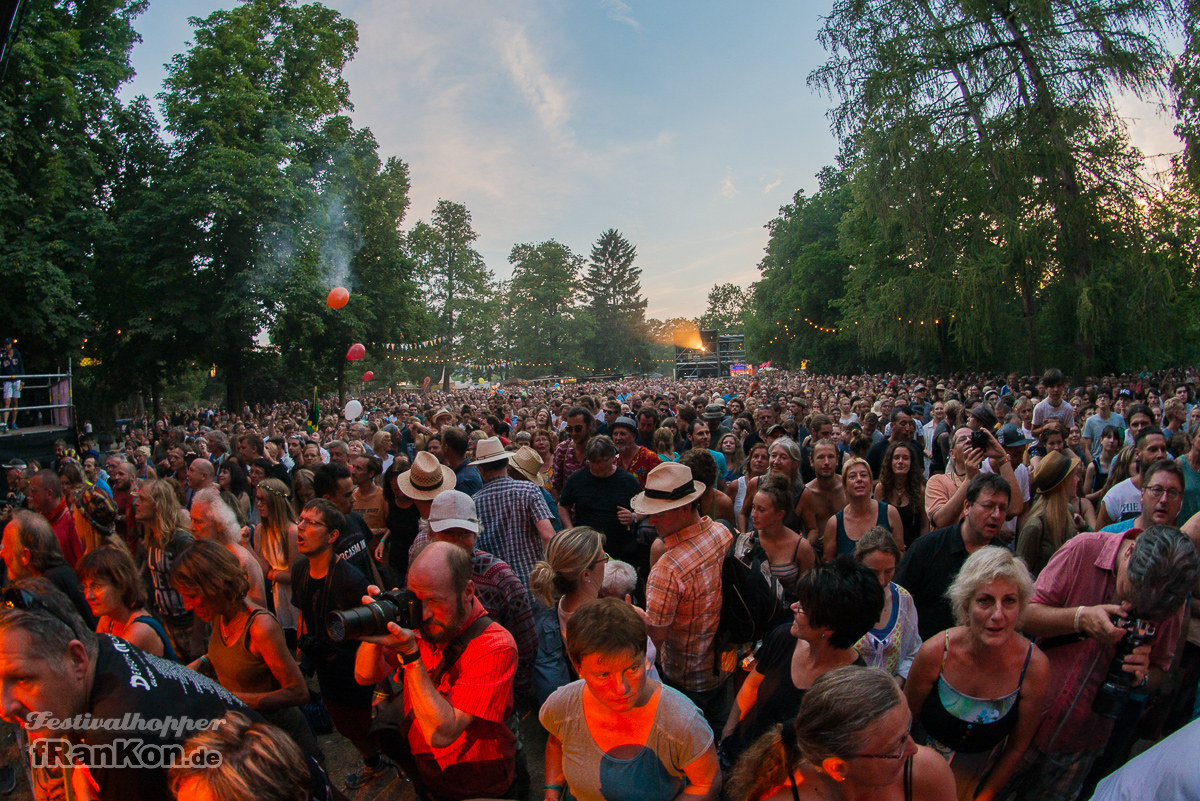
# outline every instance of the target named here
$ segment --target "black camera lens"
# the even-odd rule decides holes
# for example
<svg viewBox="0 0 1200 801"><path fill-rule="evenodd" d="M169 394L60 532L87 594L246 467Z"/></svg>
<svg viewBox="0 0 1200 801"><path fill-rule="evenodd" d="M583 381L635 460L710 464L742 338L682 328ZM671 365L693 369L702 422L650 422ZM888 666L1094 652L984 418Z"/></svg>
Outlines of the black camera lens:
<svg viewBox="0 0 1200 801"><path fill-rule="evenodd" d="M334 642L341 642L347 639L354 639L387 633L387 623L396 619L400 611L399 606L386 597L379 597L373 602L348 610L331 612L327 618L327 633Z"/></svg>

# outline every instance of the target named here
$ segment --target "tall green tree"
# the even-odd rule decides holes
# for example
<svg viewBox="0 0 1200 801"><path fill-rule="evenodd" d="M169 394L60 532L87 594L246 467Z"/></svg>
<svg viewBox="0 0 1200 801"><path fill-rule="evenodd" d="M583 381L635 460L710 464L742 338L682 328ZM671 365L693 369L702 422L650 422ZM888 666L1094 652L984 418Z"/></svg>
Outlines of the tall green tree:
<svg viewBox="0 0 1200 801"><path fill-rule="evenodd" d="M455 354L459 346L468 353L477 354L482 352L479 339L491 339L490 332L482 337L475 337L470 325L464 326L463 316L477 320L486 319L478 313L492 296L492 275L481 255L473 246L478 236L472 227L472 217L465 205L442 199L438 201L429 222L419 221L407 235L408 247L418 267L418 279L425 303L433 318L432 330L435 335L444 339L440 349L442 366L446 369L442 390L449 391L451 371L456 363Z"/></svg>
<svg viewBox="0 0 1200 801"><path fill-rule="evenodd" d="M18 338L30 368L41 371L60 366L63 356L78 354L82 339L95 330L86 311L94 290L88 278L98 248L112 232L105 210L122 148L114 125L122 107L116 92L131 77L130 50L139 39L131 23L147 6L143 0L26 0L24 21L12 42L0 88L0 244L0 283L4 288L4 302L0 304L0 329Z"/></svg>
<svg viewBox="0 0 1200 801"><path fill-rule="evenodd" d="M645 322L646 299L641 295L641 269L635 265L636 249L617 229L609 229L602 233L592 248L584 277L586 305L590 314L592 331L587 341L587 359L595 372L629 371L649 366Z"/></svg>
<svg viewBox="0 0 1200 801"><path fill-rule="evenodd" d="M736 284L716 284L708 294L706 311L698 322L699 328L705 330L711 329L723 333L729 331L741 331L745 312L749 297L746 291Z"/></svg>
<svg viewBox="0 0 1200 801"><path fill-rule="evenodd" d="M957 268L993 278L966 283L985 307L980 291L995 293L1004 285L1020 300L1029 351L1048 336L1054 357L1073 350L1092 363L1097 353L1091 333L1105 331L1097 296L1111 282L1111 267L1131 259L1101 246L1103 233L1110 229L1107 203L1127 204L1138 191L1136 175L1128 169L1130 151L1112 101L1114 86L1147 93L1159 87L1167 56L1160 34L1171 5L1167 0L1052 0L1021 4L943 0L839 0L819 34L832 56L809 80L842 99L831 115L851 169L871 169L862 194L895 212L881 216L879 230L898 245L899 266L941 269L940 275L952 279ZM960 240L981 242L982 250L964 252L955 264L934 248L912 259L903 247L927 227L926 245L936 246L937 229L923 212L932 199L942 207L939 215L952 224L980 221L973 230L954 231ZM1042 306L1041 288L1052 282L1057 290L1051 328L1042 335L1032 325ZM940 320L950 308L934 309Z"/></svg>
<svg viewBox="0 0 1200 801"><path fill-rule="evenodd" d="M513 276L508 291L513 350L518 374L526 377L574 370L579 360L580 329L576 306L582 287L580 274L584 259L554 239L535 244L527 243L514 245L508 260L513 266ZM522 368L521 364L530 364L529 368Z"/></svg>
<svg viewBox="0 0 1200 801"><path fill-rule="evenodd" d="M203 299L211 336L201 349L223 368L230 408L240 408L244 396L248 357L257 336L266 329L289 277L285 261L275 257L273 244L293 238L295 221L306 217L312 166L300 154L330 119L350 109L349 88L341 72L356 50L357 32L353 22L318 4L298 5L291 0L253 0L191 21L196 33L192 48L170 61L163 99L166 123L176 142L171 196L190 221L195 289Z"/></svg>

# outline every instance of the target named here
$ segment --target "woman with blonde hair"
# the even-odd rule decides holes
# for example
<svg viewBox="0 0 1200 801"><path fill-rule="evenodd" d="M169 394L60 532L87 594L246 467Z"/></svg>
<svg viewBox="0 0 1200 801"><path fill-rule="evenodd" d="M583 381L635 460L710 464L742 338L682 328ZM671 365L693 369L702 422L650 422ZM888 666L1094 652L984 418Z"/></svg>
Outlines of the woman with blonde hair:
<svg viewBox="0 0 1200 801"><path fill-rule="evenodd" d="M927 801L949 801L954 798L954 779L947 765L932 749L916 745L909 733L911 716L896 682L883 670L850 665L830 670L817 678L803 698L796 717L772 728L742 754L730 776L726 796L733 801L806 801L820 799L899 799Z"/></svg>
<svg viewBox="0 0 1200 801"><path fill-rule="evenodd" d="M1086 520L1074 509L1075 491L1082 462L1061 451L1052 451L1040 459L1031 476L1030 485L1036 497L1029 515L1023 521L1017 537L1016 554L1023 558L1034 576L1038 575L1056 551L1079 531L1082 523L1086 528Z"/></svg>
<svg viewBox="0 0 1200 801"><path fill-rule="evenodd" d="M920 725L918 741L935 748L950 764L960 799L994 799L1014 773L1039 726L1048 689L1049 663L1044 654L1017 630L1018 622L1033 593L1033 579L1024 563L1003 547L982 547L969 556L947 592L957 625L926 641L914 659L905 688L909 709Z"/></svg>
<svg viewBox="0 0 1200 801"><path fill-rule="evenodd" d="M133 502L135 518L144 537L148 569L156 607L164 622L176 653L182 661L189 661L204 650L204 626L197 624L192 611L186 608L181 597L170 583L171 565L178 556L195 542L189 531L180 525L181 508L173 487L166 480L149 480L142 483Z"/></svg>
<svg viewBox="0 0 1200 801"><path fill-rule="evenodd" d="M85 554L97 549L107 547L115 548L128 552L128 547L123 538L116 533L115 526L118 514L118 510L112 498L99 487L93 485L83 487L76 492L73 514L76 530L80 537Z"/></svg>
<svg viewBox="0 0 1200 801"><path fill-rule="evenodd" d="M872 476L870 466L864 459L853 457L845 461L842 471L842 481L847 502L846 506L827 521L822 539L824 560L829 562L839 555L852 555L858 539L867 531L874 527L883 527L892 534L900 551L904 551L903 527L898 511L888 503L872 499Z"/></svg>
<svg viewBox="0 0 1200 801"><path fill-rule="evenodd" d="M273 478L261 481L256 489L256 499L260 520L253 533L254 553L262 566L272 599L276 617L283 629L290 645L294 643L298 622L298 610L291 604L291 566L298 556L296 516L289 502L290 493L283 481Z"/></svg>
<svg viewBox="0 0 1200 801"><path fill-rule="evenodd" d="M314 476L313 471L307 468L296 469L292 479L291 501L293 520L298 519L306 503L316 496L313 484Z"/></svg>

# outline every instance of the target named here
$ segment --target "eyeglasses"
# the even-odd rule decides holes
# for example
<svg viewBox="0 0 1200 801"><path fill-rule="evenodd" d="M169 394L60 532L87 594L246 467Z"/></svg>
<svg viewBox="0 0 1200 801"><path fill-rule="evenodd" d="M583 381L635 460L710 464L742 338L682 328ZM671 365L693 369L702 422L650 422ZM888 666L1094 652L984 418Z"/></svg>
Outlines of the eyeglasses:
<svg viewBox="0 0 1200 801"><path fill-rule="evenodd" d="M603 553L598 557L590 564L588 568L589 570L594 569L596 565L604 563L605 564L609 562L611 558L609 554Z"/></svg>
<svg viewBox="0 0 1200 801"><path fill-rule="evenodd" d="M881 754L858 754L852 755L852 758L864 758L871 759L898 760L903 759L908 749L908 743L910 735L906 732L902 741L897 751L891 753Z"/></svg>
<svg viewBox="0 0 1200 801"><path fill-rule="evenodd" d="M1144 491L1149 497L1156 500L1161 498L1165 494L1168 499L1172 501L1179 499L1183 495L1183 491L1173 488L1168 488L1161 486L1146 486Z"/></svg>
<svg viewBox="0 0 1200 801"><path fill-rule="evenodd" d="M323 522L316 520L301 518L297 521L297 528L300 530L305 530L315 528L329 528Z"/></svg>
<svg viewBox="0 0 1200 801"><path fill-rule="evenodd" d="M587 430L587 425L567 425L567 430L573 433L581 432Z"/></svg>

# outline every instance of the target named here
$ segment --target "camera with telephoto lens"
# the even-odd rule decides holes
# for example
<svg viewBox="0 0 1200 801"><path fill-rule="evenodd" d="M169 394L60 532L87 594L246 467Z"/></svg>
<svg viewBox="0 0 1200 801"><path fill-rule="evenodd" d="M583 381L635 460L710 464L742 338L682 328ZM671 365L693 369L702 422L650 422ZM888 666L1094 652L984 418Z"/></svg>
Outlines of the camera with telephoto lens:
<svg viewBox="0 0 1200 801"><path fill-rule="evenodd" d="M341 642L347 639L358 639L387 633L387 624L394 621L402 628L415 629L423 619L422 605L419 598L408 589L381 592L371 602L359 607L329 613L326 620L327 632L332 641Z"/></svg>
<svg viewBox="0 0 1200 801"><path fill-rule="evenodd" d="M988 434L984 429L973 430L970 439L970 447L986 452L988 450L990 442Z"/></svg>
<svg viewBox="0 0 1200 801"><path fill-rule="evenodd" d="M1092 705L1092 711L1105 718L1116 719L1120 717L1137 680L1134 674L1124 670L1125 659L1139 646L1152 642L1156 634L1156 624L1137 617L1121 618L1115 616L1112 620L1114 625L1126 631L1125 636L1117 642L1115 654L1108 667L1107 672Z"/></svg>

